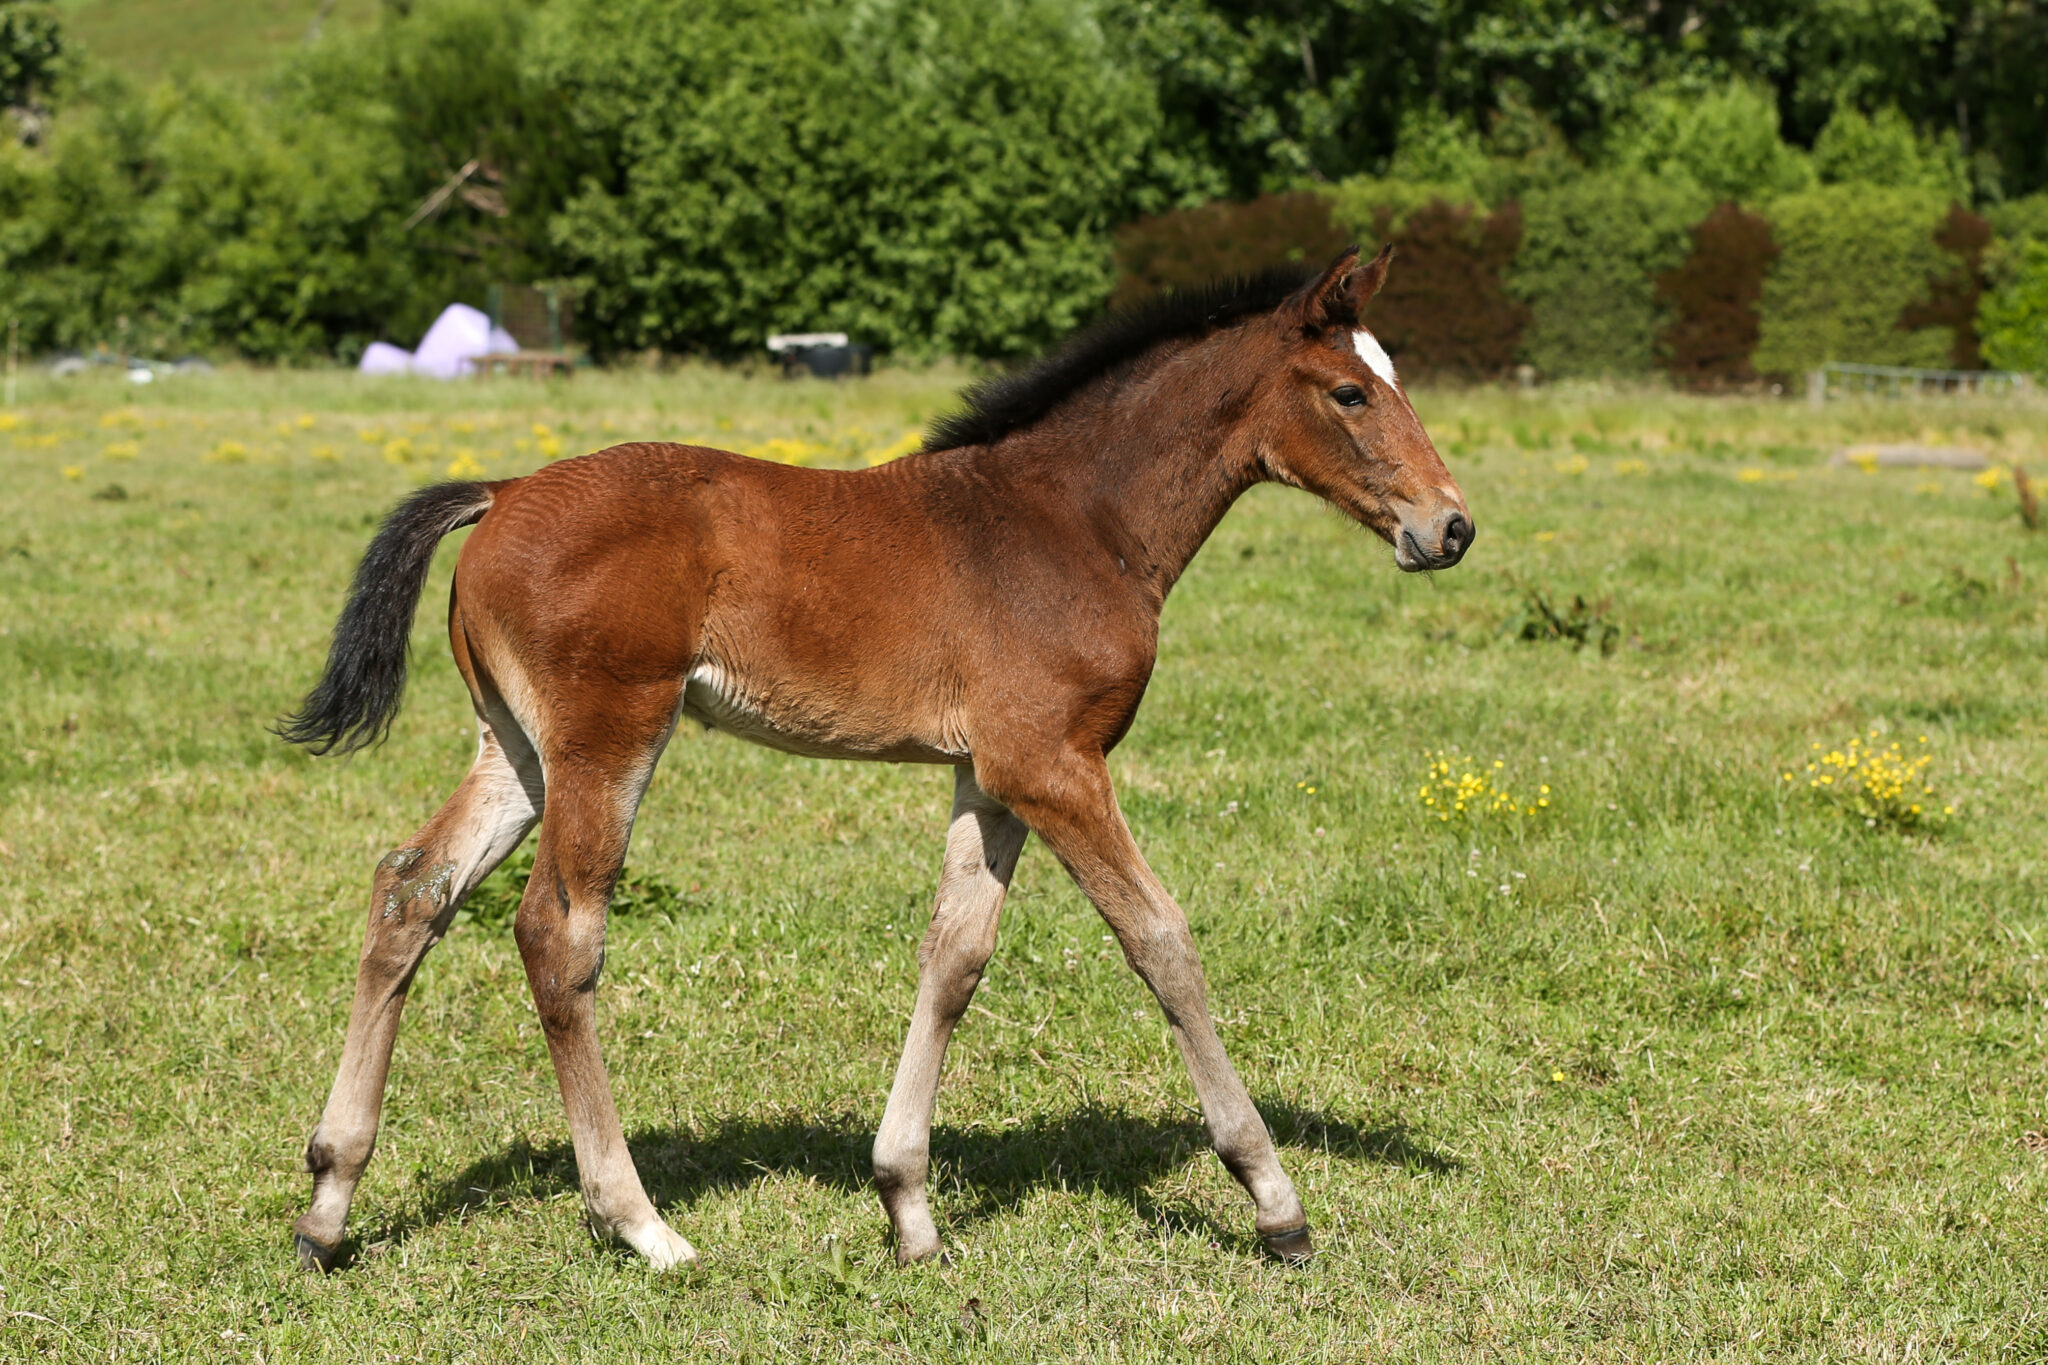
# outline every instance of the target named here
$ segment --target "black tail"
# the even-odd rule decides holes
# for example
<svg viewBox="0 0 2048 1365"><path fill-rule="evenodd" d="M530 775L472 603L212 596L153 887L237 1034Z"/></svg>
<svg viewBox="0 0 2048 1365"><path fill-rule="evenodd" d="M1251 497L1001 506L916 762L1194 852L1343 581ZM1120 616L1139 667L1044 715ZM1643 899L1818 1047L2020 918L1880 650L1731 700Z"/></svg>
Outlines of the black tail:
<svg viewBox="0 0 2048 1365"><path fill-rule="evenodd" d="M479 520L492 504L496 483L453 482L427 486L404 500L385 519L356 570L350 597L335 626L325 673L297 713L283 719L275 730L285 741L311 746L315 753L350 752L381 742L400 706L406 677L409 638L414 616L437 545L450 532Z"/></svg>

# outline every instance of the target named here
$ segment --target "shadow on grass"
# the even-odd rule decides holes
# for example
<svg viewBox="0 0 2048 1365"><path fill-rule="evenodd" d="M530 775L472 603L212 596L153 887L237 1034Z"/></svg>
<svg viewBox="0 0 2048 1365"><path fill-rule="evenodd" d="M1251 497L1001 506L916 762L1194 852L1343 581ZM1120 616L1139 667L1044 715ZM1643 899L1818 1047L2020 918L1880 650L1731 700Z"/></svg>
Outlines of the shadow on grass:
<svg viewBox="0 0 2048 1365"><path fill-rule="evenodd" d="M1097 1191L1129 1202L1140 1220L1164 1232L1199 1236L1256 1255L1248 1204L1242 1227L1225 1227L1183 1204L1155 1201L1148 1187L1208 1147L1206 1131L1195 1119L1161 1119L1093 1105L1007 1127L935 1128L931 1137L932 1187L941 1224L958 1229L1013 1211L1035 1190L1048 1187ZM847 1114L828 1118L729 1119L709 1128L648 1129L629 1136L629 1146L648 1193L665 1212L684 1211L711 1193L791 1174L848 1192L872 1192L873 1122ZM567 1141L538 1146L519 1141L428 1190L418 1210L366 1236L365 1241L403 1241L416 1231L494 1204L547 1197L578 1185L573 1151ZM1365 1129L1321 1113L1270 1103L1259 1106L1281 1149L1317 1150L1343 1159L1400 1166L1418 1174L1455 1174L1463 1164L1418 1142L1398 1125Z"/></svg>

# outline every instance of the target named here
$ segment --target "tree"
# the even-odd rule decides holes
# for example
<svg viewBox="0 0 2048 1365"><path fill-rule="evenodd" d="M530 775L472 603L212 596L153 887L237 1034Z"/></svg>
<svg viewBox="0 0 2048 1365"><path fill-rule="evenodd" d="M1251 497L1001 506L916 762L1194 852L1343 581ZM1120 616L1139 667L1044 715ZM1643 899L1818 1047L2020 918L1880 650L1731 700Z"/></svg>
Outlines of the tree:
<svg viewBox="0 0 2048 1365"><path fill-rule="evenodd" d="M1189 186L1186 157L1166 144L1149 77L1124 65L1086 0L883 0L857 7L720 0L685 7L657 0L565 0L543 12L528 75L561 93L577 133L600 151L599 162L553 223L552 244L590 283L582 314L608 346L745 352L776 331L840 328L884 348L999 357L1035 351L1097 311L1111 289L1110 230L1179 201Z"/></svg>
<svg viewBox="0 0 2048 1365"><path fill-rule="evenodd" d="M44 99L57 79L69 54L56 16L47 6L0 0L0 103L16 113L24 141L35 142L40 134Z"/></svg>

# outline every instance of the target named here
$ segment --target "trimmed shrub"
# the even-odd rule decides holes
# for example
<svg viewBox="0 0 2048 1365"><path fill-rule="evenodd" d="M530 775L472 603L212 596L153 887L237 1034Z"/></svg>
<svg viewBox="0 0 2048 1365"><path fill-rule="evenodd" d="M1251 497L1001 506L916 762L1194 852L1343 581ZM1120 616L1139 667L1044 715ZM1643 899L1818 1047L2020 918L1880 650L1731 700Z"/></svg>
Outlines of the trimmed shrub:
<svg viewBox="0 0 2048 1365"><path fill-rule="evenodd" d="M1923 297L1929 279L1945 274L1954 264L1933 238L1949 201L1933 191L1855 184L1826 186L1774 202L1768 213L1781 254L1765 282L1761 334L1754 362L1758 372L1790 376L1808 371L1830 361L1946 368L1955 340L1950 330L1932 327L1905 330L1898 325L1907 308Z"/></svg>
<svg viewBox="0 0 2048 1365"><path fill-rule="evenodd" d="M401 196L390 182L388 148L312 114L287 120L213 86L162 87L144 102L111 89L100 92L90 110L58 124L42 148L9 148L0 158L0 302L21 319L23 344L32 350L113 345L148 355L225 347L257 359L302 360L330 355L336 338L377 336L385 319L422 293L400 242Z"/></svg>
<svg viewBox="0 0 2048 1365"><path fill-rule="evenodd" d="M1113 241L1118 278L1112 302L1127 303L1166 288L1198 286L1215 279L1297 262L1321 263L1335 257L1350 241L1333 220L1329 197L1305 190L1263 196L1248 203L1219 201L1141 219L1117 230Z"/></svg>
<svg viewBox="0 0 2048 1365"><path fill-rule="evenodd" d="M1760 304L1767 271L1778 254L1767 219L1724 201L1692 229L1692 251L1681 265L1656 277L1657 294L1675 316L1660 338L1660 364L1681 384L1692 389L1711 389L1751 382L1757 377L1752 361L1761 328Z"/></svg>
<svg viewBox="0 0 2048 1365"><path fill-rule="evenodd" d="M1994 368L2031 373L2048 380L2048 238L2024 240L2015 251L2005 281L1981 300L1977 323L1982 338L1984 359Z"/></svg>
<svg viewBox="0 0 2048 1365"><path fill-rule="evenodd" d="M1986 219L1952 203L1944 220L1933 236L1936 245L1955 259L1946 270L1929 275L1926 297L1902 310L1897 326L1909 331L1925 327L1943 328L1951 333L1950 365L1959 370L1981 369L1982 363L1975 325L1979 302L1984 288L1984 255L1992 240L1991 224Z"/></svg>
<svg viewBox="0 0 2048 1365"><path fill-rule="evenodd" d="M1710 208L1708 197L1688 180L1664 181L1636 172L1585 175L1552 188L1534 191L1524 200L1525 238L1509 278L1509 291L1529 307L1531 318L1522 346L1524 357L1548 378L1648 375L1653 369L1659 332L1669 323L1669 309L1657 295L1656 276L1679 266L1691 247L1690 229Z"/></svg>
<svg viewBox="0 0 2048 1365"><path fill-rule="evenodd" d="M1484 380L1499 377L1511 368L1528 313L1507 292L1502 278L1521 242L1522 224L1519 206L1510 202L1489 215L1470 206L1435 200L1397 221L1390 210L1382 210L1372 235L1395 246L1395 260L1384 287L1368 309L1368 322L1404 375L1412 379Z"/></svg>

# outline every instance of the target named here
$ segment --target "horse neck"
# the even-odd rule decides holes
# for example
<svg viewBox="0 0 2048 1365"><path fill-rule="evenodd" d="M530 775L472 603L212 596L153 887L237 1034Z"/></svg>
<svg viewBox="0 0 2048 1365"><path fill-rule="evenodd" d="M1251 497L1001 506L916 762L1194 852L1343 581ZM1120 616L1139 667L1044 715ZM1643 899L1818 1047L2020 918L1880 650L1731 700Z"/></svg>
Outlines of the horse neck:
<svg viewBox="0 0 2048 1365"><path fill-rule="evenodd" d="M1096 398L1078 403L1048 419L1039 455L1045 484L1063 489L1074 501L1074 514L1085 521L1118 557L1153 582L1161 602L1234 502L1258 478L1257 463L1240 419L1252 384L1248 375L1218 376L1206 344L1184 352Z"/></svg>

